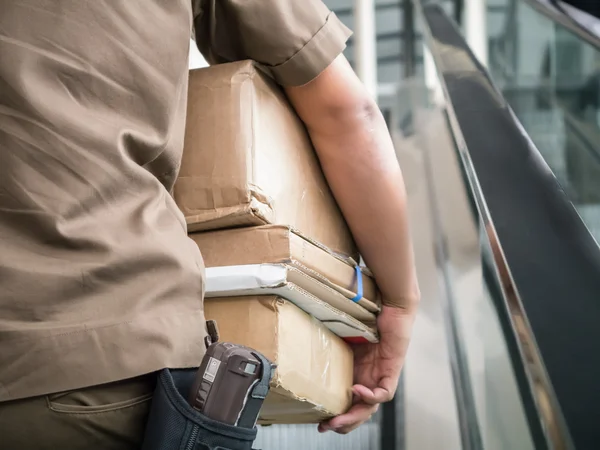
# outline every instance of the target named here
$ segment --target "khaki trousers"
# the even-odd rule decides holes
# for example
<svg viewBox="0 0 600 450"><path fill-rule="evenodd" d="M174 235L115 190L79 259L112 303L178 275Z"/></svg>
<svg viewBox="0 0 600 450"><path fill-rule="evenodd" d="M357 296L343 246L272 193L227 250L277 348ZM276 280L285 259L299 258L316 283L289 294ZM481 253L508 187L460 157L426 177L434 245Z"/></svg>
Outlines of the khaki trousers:
<svg viewBox="0 0 600 450"><path fill-rule="evenodd" d="M152 396L156 383L156 375L152 374L128 380L72 391L8 402L0 403L0 447L4 450L134 450L138 450L141 445Z"/></svg>

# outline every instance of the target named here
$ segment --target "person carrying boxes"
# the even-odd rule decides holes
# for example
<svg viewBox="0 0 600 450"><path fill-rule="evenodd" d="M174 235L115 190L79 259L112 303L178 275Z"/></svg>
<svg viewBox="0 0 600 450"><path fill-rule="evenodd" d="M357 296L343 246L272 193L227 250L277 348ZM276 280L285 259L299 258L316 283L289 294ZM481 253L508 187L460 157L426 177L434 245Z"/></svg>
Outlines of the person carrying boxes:
<svg viewBox="0 0 600 450"><path fill-rule="evenodd" d="M198 46L211 65L250 60L281 87L306 128L336 202L381 292L383 304L377 318L379 342L354 346L354 402L347 412L320 423L320 431L350 432L368 419L380 405L393 397L410 338L419 296L407 219L406 196L402 176L382 114L341 53L351 33L320 0L145 0L84 2L72 0L4 0L0 5L0 232L3 248L0 254L0 437L4 449L136 449L141 444L159 371L198 367L205 352L204 265L198 246L187 236L186 222L172 195L182 156L187 102L189 39L193 27Z"/></svg>

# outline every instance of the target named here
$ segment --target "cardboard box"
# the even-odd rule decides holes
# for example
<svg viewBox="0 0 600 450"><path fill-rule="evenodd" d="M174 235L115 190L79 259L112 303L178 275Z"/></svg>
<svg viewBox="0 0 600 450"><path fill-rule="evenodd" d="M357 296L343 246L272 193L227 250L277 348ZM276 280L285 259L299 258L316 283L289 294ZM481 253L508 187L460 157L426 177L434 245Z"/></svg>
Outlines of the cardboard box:
<svg viewBox="0 0 600 450"><path fill-rule="evenodd" d="M198 245L202 253L206 267L216 267L261 264L284 264L298 269L307 275L316 279L351 300L357 296L358 287L356 267L357 263L353 260L335 253L326 247L304 236L298 231L286 226L268 225L266 226L193 234L189 235ZM375 282L367 268L361 268L363 295L357 303L369 311L377 313L380 309L380 295Z"/></svg>
<svg viewBox="0 0 600 450"><path fill-rule="evenodd" d="M288 227L272 225L189 235L199 246L205 260L206 270L206 298L251 295L280 295L323 322L332 331L349 342L377 342L376 315L380 309L379 305L366 298L365 291L375 298L379 296L375 283L368 274L356 269L356 265L352 260L338 256L324 247L312 242ZM363 295L357 295L358 287L357 280L359 273L362 281Z"/></svg>
<svg viewBox="0 0 600 450"><path fill-rule="evenodd" d="M261 411L260 422L264 424L273 423L315 423L346 411L351 406L351 388L353 381L353 354L349 346L313 318L285 300L274 296L260 296L205 301L205 317L217 321L222 340L248 346L262 353L269 359L279 364L275 376L271 383L271 390Z"/></svg>
<svg viewBox="0 0 600 450"><path fill-rule="evenodd" d="M187 121L182 165L174 191L175 198L186 219L189 232L245 226L272 224L289 225L315 240L342 254L357 257L357 250L345 221L331 193L304 125L297 116L281 89L254 67L252 62L246 61L190 71Z"/></svg>

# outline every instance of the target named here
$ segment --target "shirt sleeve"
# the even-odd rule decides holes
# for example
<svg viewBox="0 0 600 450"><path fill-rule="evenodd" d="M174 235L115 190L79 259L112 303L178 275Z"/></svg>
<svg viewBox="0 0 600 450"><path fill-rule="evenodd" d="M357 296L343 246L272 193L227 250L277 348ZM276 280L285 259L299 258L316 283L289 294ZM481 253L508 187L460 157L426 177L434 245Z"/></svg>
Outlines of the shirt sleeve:
<svg viewBox="0 0 600 450"><path fill-rule="evenodd" d="M344 50L347 40L353 33L319 0L194 0L194 24L196 41L200 51L209 63L214 64L250 59L258 62L282 86L297 86L305 84L317 77Z"/></svg>

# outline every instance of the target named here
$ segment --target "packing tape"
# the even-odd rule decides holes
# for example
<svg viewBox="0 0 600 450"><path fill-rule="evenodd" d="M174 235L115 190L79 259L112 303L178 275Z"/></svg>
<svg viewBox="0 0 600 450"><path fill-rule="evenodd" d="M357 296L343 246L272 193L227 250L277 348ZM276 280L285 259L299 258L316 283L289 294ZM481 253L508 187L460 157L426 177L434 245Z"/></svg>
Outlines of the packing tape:
<svg viewBox="0 0 600 450"><path fill-rule="evenodd" d="M360 301L363 297L363 284L362 273L359 265L355 265L355 270L357 281L357 295L353 298L351 300L356 303Z"/></svg>

